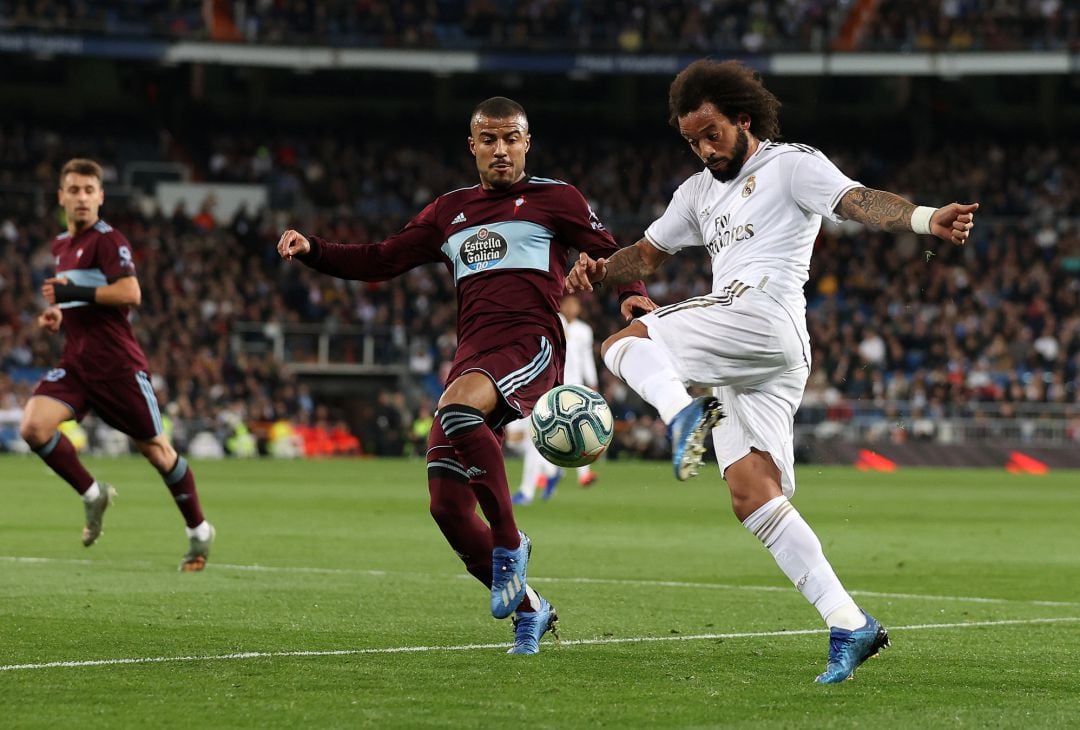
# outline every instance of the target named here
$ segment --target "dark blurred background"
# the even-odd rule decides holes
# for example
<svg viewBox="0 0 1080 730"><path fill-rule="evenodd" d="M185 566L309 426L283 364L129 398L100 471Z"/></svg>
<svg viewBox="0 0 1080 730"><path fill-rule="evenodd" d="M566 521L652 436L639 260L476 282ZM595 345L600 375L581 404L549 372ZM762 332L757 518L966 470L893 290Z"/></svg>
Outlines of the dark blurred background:
<svg viewBox="0 0 1080 730"><path fill-rule="evenodd" d="M801 458L836 461L864 447L959 455L972 464L994 449L1017 447L1071 454L1080 440L1080 12L1075 3L962 0L893 2L611 2L458 0L421 2L67 2L0 2L0 449L20 450L17 420L38 376L58 358L60 341L36 330L40 282L52 272L49 242L64 226L55 196L58 169L70 156L92 156L106 166L104 217L133 241L144 297L134 321L175 439L193 454L404 454L421 448L454 346L454 290L445 269L430 266L380 285L341 281L278 261L273 245L286 226L344 241L374 242L399 229L436 195L477 181L466 145L468 115L477 102L496 93L517 99L528 109L534 137L528 171L577 185L622 244L634 243L697 163L667 122L666 90L674 73L698 56L737 57L757 69L782 101L783 138L818 146L853 178L930 205L972 200L982 203L972 241L960 250L924 237L882 235L847 226L824 226L807 287L815 365L797 427ZM663 457L666 441L651 409L604 372L601 387L621 420L612 458ZM709 290L711 270L703 253L683 252L648 287L662 304ZM585 315L600 341L619 326L615 302L599 297L585 300ZM126 441L91 418L84 423L89 449L126 453Z"/></svg>

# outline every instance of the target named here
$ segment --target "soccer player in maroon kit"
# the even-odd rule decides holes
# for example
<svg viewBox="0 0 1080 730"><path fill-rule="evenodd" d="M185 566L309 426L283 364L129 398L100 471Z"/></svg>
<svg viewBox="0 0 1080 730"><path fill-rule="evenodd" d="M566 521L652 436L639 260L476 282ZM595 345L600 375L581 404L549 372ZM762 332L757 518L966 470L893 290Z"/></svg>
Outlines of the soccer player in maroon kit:
<svg viewBox="0 0 1080 730"><path fill-rule="evenodd" d="M558 315L569 250L612 253L619 248L576 188L560 181L526 175L524 161L531 142L525 109L512 100L497 96L478 105L470 118L469 148L475 158L481 183L444 194L424 208L404 229L382 242L363 246L334 243L287 229L278 243L278 253L287 260L295 257L313 269L349 280L384 281L426 263L443 263L456 280L458 347L429 437L427 467L431 514L470 574L490 588L492 615L502 619L516 612L514 654L537 654L541 635L553 629L558 616L552 606L525 583L531 541L516 527L501 448L504 424L529 415L538 397L561 381L566 339ZM623 316L655 308L639 281L619 288ZM477 503L487 523L476 514Z"/></svg>
<svg viewBox="0 0 1080 730"><path fill-rule="evenodd" d="M129 308L140 304L141 296L130 245L122 234L97 217L104 200L101 166L89 159L71 159L61 169L58 199L65 211L68 230L53 240L51 249L57 266L56 276L45 281L41 291L49 305L38 318L38 325L51 334L63 327L66 338L59 365L46 373L28 403L21 424L21 436L36 454L83 497L86 519L81 540L86 547L92 545L102 533L103 516L116 494L114 487L96 481L80 462L73 444L57 429L61 422L74 418L80 421L91 409L108 424L132 437L137 447L162 476L186 522L189 547L179 567L183 572L203 570L215 532L203 516L192 473L185 459L176 452L164 431L158 406L148 373L148 364L128 320Z"/></svg>

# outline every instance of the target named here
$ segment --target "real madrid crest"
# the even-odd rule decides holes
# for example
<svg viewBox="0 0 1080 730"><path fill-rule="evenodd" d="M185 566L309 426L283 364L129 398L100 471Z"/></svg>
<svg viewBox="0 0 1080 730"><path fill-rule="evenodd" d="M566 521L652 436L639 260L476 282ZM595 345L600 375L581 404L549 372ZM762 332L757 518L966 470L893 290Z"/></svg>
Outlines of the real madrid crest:
<svg viewBox="0 0 1080 730"><path fill-rule="evenodd" d="M756 176L752 175L747 178L741 194L743 198L747 198L754 192L756 185Z"/></svg>

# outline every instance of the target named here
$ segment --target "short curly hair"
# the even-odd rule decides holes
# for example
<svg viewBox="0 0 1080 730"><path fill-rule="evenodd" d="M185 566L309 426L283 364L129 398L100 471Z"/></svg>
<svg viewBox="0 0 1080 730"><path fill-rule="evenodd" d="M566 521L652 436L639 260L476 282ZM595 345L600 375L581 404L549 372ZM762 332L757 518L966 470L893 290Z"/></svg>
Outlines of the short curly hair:
<svg viewBox="0 0 1080 730"><path fill-rule="evenodd" d="M669 92L669 123L677 129L680 118L696 110L703 104L709 102L733 121L741 114L749 115L751 121L750 132L759 139L777 139L780 134L778 115L781 103L776 96L766 89L754 71L738 61L718 61L710 59L701 59L691 64L681 71L672 82Z"/></svg>

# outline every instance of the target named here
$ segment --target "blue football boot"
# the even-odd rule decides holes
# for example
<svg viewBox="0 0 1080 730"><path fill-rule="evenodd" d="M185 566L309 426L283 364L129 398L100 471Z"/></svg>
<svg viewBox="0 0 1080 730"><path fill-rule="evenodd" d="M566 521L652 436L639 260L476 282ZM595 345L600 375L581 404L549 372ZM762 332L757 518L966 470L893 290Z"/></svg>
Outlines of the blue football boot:
<svg viewBox="0 0 1080 730"><path fill-rule="evenodd" d="M723 416L721 404L712 396L704 396L695 399L675 415L668 427L668 434L672 444L672 461L675 475L678 480L684 481L697 475L702 464L702 457L705 452L704 440Z"/></svg>
<svg viewBox="0 0 1080 730"><path fill-rule="evenodd" d="M839 683L852 677L855 671L866 659L876 656L881 649L889 647L890 643L887 631L875 618L862 611L867 620L866 625L859 629L849 630L836 627L831 629L829 656L826 670L815 679L816 683Z"/></svg>
<svg viewBox="0 0 1080 730"><path fill-rule="evenodd" d="M528 496L523 492L519 490L511 496L511 501L514 506L527 506L532 504L533 498Z"/></svg>
<svg viewBox="0 0 1080 730"><path fill-rule="evenodd" d="M529 612L518 611L513 620L515 638L514 645L508 650L507 654L524 654L528 655L540 653L539 641L546 632L550 631L557 641L558 637L557 627L558 617L556 610L549 602L541 597L539 610Z"/></svg>
<svg viewBox="0 0 1080 730"><path fill-rule="evenodd" d="M500 619L510 616L520 603L525 595L527 566L531 551L531 542L525 533L520 532L520 546L514 550L496 546L492 552L493 570L491 592L491 612L494 617Z"/></svg>
<svg viewBox="0 0 1080 730"><path fill-rule="evenodd" d="M557 487L564 474L564 469L559 467L553 476L540 477L545 481L543 488L542 497L545 501L550 500L554 494Z"/></svg>

